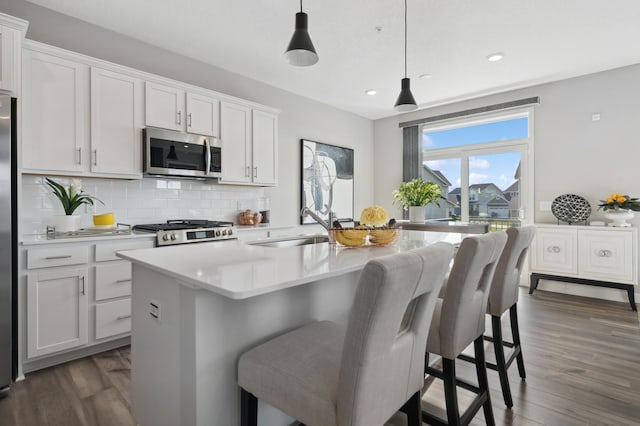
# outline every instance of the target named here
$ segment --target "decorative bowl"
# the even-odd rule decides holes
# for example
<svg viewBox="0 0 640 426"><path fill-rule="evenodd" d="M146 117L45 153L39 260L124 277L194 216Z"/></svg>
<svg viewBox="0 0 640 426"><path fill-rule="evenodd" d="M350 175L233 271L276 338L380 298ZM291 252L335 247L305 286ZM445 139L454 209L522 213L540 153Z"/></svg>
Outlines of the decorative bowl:
<svg viewBox="0 0 640 426"><path fill-rule="evenodd" d="M369 232L367 229L343 228L332 228L330 231L335 241L339 244L346 247L359 247L365 245L367 236Z"/></svg>
<svg viewBox="0 0 640 426"><path fill-rule="evenodd" d="M93 216L93 222L95 226L110 226L114 224L115 220L114 213L105 213L103 214L98 214Z"/></svg>

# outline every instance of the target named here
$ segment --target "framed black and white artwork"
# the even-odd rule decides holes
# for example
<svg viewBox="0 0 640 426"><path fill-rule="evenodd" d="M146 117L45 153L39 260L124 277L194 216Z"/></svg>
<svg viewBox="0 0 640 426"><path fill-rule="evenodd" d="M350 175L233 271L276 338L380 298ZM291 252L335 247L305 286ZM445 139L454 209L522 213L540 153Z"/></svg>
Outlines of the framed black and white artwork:
<svg viewBox="0 0 640 426"><path fill-rule="evenodd" d="M352 221L354 216L354 153L353 149L302 139L301 156L302 179L301 190L301 208L307 207L323 219L328 220L329 211L333 211L337 219L343 221ZM315 223L312 217L301 217L301 224Z"/></svg>

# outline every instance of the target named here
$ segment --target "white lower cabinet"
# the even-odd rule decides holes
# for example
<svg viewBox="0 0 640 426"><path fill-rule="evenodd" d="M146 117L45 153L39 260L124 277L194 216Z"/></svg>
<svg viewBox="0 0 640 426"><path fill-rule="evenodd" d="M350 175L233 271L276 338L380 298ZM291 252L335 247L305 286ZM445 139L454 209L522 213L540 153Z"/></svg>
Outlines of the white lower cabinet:
<svg viewBox="0 0 640 426"><path fill-rule="evenodd" d="M26 294L26 334L27 360L36 359L36 364L43 358L86 348L128 336L131 330L131 308L132 270L130 262L117 258L117 251L155 247L153 237L148 238L112 240L90 244L85 242L59 243L27 247L24 252Z"/></svg>
<svg viewBox="0 0 640 426"><path fill-rule="evenodd" d="M88 324L87 319L88 313L87 268L79 269L37 272L28 275L27 286L27 325L28 357L35 357L85 345L88 341Z"/></svg>

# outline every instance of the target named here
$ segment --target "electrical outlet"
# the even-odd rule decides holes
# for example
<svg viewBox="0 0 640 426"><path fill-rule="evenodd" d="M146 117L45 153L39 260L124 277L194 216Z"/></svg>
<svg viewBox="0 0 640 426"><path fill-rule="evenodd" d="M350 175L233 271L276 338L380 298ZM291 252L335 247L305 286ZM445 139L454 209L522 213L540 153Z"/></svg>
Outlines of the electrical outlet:
<svg viewBox="0 0 640 426"><path fill-rule="evenodd" d="M149 315L154 319L159 322L160 322L161 318L161 305L156 301L150 298L149 303Z"/></svg>
<svg viewBox="0 0 640 426"><path fill-rule="evenodd" d="M92 204L85 204L85 212L88 214L95 214L96 212L96 208L95 204L91 205Z"/></svg>

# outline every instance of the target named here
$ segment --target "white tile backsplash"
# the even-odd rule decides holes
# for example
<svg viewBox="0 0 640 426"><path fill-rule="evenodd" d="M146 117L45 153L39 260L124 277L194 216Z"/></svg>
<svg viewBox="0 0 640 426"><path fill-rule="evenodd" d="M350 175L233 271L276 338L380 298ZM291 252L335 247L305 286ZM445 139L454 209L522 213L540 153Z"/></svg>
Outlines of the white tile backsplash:
<svg viewBox="0 0 640 426"><path fill-rule="evenodd" d="M177 180L162 178L145 178L141 180L124 180L85 178L82 182L84 192L101 200L104 204L96 203L96 213L115 212L116 222L125 224L154 223L174 219L201 219L237 221L238 200L256 200L264 196L264 188L235 186L231 187L203 181ZM45 234L47 225L51 216L64 214L61 204L45 184L42 176L22 175L22 204L20 216L22 221L22 230L24 234ZM87 214L85 207L81 206L75 213L83 215L83 226L92 226L92 214ZM68 178L54 178L66 187L70 183Z"/></svg>

